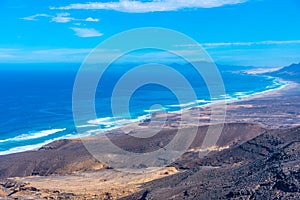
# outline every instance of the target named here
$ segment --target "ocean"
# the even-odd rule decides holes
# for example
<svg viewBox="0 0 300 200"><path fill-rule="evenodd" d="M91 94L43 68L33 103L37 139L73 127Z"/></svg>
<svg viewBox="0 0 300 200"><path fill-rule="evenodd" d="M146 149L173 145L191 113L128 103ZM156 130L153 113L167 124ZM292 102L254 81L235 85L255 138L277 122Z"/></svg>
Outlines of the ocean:
<svg viewBox="0 0 300 200"><path fill-rule="evenodd" d="M165 111L176 111L195 106L208 104L217 99L210 99L207 87L201 77L194 76L192 72L183 65L171 64L185 75L189 76L189 80L197 96L197 100L193 102L178 102L174 93L167 88L156 84L149 84L141 87L133 93L130 99L129 106L131 118L130 120L124 117L122 112L112 114L110 106L111 104L111 95L115 85L119 78L133 65L129 64L111 66L101 81L101 86L98 87L95 97L95 106L97 113L97 119L91 119L83 117L81 128L85 131L79 135L76 130L73 120L72 107L72 95L74 83L80 64L50 63L52 64L0 64L0 92L1 96L0 101L0 155L2 155L36 149L55 140L82 137L98 134L106 130L110 130L122 125L147 119L154 111L152 105L160 104ZM280 88L287 84L273 77L244 73L245 67L225 66L218 66L225 85L226 92L226 96L219 99L236 100L242 99L245 97ZM177 88L184 93L185 88Z"/></svg>

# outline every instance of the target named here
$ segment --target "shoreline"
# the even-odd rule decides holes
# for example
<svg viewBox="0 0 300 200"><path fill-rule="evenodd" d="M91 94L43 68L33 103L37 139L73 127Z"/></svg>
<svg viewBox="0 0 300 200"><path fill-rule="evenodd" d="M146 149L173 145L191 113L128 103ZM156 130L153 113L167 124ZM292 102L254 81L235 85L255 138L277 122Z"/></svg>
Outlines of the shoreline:
<svg viewBox="0 0 300 200"><path fill-rule="evenodd" d="M237 102L247 101L253 99L259 98L271 95L275 92L279 92L283 90L288 90L299 85L298 83L291 81L287 81L280 78L278 78L276 79L281 81L279 82L283 82L287 83L278 87L279 88L268 89L264 91L258 92L248 95L246 95L239 98L241 99L235 99L237 98L230 99L227 101L225 100L227 105L228 104L229 104Z"/></svg>
<svg viewBox="0 0 300 200"><path fill-rule="evenodd" d="M279 89L252 96L227 103L227 113L223 131L215 146L207 149L200 148L207 134L208 126L204 124L198 127L197 135L186 153L166 168L148 169L141 174L118 171L105 162L95 159L83 143L90 142L87 138L56 141L45 146L37 151L28 151L4 156L0 156L1 162L1 176L3 196L20 197L28 196L37 198L44 197L60 197L58 196L77 198L84 197L104 199L108 193L114 198L131 197L143 192L155 190L165 184L164 188L168 188L169 184L185 178L185 173L189 176L197 175L196 180L204 180L203 185L207 184L206 174L211 173L229 174L233 170L237 170L234 174L239 174L241 165L246 167L253 162L270 157L275 152L266 150L266 146L271 149L284 147L291 142L298 141L300 126L300 99L299 94L300 88L298 83L289 82L290 84ZM125 135L117 135L117 131L111 131L116 135L109 135L115 144L120 144L122 148L132 150L136 152L150 152L169 142L177 132L176 128L170 127L151 139L138 142L129 138ZM265 119L275 125L288 123L289 128L271 128L263 125L254 118ZM200 109L202 120L209 112L209 106ZM171 121L177 121L179 114L169 113ZM211 151L204 159L198 156L202 151ZM139 128L148 128L142 124L136 123ZM190 134L190 129L183 128L186 134ZM198 177L199 173L203 173L206 177ZM278 141L286 141L278 146ZM232 181L231 176L225 180ZM219 185L224 191L223 183ZM211 190L213 188L205 187L205 189ZM178 194L183 194L181 189ZM288 121L292 118L296 121ZM296 128L291 127L298 124ZM259 167L258 171L264 167ZM260 182L255 181L255 185ZM84 188L81 187L84 182Z"/></svg>
<svg viewBox="0 0 300 200"><path fill-rule="evenodd" d="M251 100L267 97L270 97L276 95L280 95L280 93L299 87L299 84L293 81L287 81L280 78L275 78L278 80L285 83L277 88L269 89L261 92L257 92L252 94L236 98L221 100L216 100L209 103L203 105L193 106L188 108L184 108L177 111L175 111L167 112L167 116L169 114L179 114L182 112L187 112L196 109L200 108L201 109L209 109L213 106L225 106L225 113L227 110L227 106L231 105L229 104L242 103ZM209 123L203 123L205 124L201 124L201 126L211 124Z"/></svg>
<svg viewBox="0 0 300 200"><path fill-rule="evenodd" d="M160 111L154 112L144 115L140 116L136 119L132 119L132 122L127 123L119 126L105 129L106 130L97 129L100 132L93 135L89 135L83 136L79 134L77 135L73 135L67 134L66 136L62 136L58 138L50 139L46 141L39 144L29 145L23 146L27 148L23 150L22 151L22 147L15 147L2 152L0 156L30 151L36 151L45 146L53 142L61 140L74 140L78 139L83 140L86 138L88 138L102 134L117 132L120 130L125 130L126 134L137 129L142 128L148 128L139 126L149 120L153 120L155 116L161 118ZM287 81L280 78L275 77L277 81L284 83L277 88L269 89L261 92L257 92L252 94L234 98L221 100L213 100L208 103L201 105L197 105L193 106L174 111L169 111L163 114L175 121L175 123L178 122L176 116L180 115L184 112L188 112L198 108L203 109L208 109L214 106L221 106L219 105L225 106L225 112L227 106L231 104L244 102L250 100L274 95L277 93L299 86L299 84L292 81ZM170 129L174 128L178 128L179 126L175 124L162 128ZM208 124L206 123L201 123L200 126ZM28 148L30 146L35 148ZM193 103L197 104L197 102ZM190 124L189 126L194 124Z"/></svg>

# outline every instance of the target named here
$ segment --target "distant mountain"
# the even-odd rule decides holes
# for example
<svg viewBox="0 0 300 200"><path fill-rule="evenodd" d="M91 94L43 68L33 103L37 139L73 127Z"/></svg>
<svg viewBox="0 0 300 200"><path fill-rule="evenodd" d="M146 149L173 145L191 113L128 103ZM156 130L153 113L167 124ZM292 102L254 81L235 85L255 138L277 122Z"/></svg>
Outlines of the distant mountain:
<svg viewBox="0 0 300 200"><path fill-rule="evenodd" d="M300 82L300 63L296 64L293 64L289 66L284 67L277 71L272 72L268 73L265 74L269 75L274 76L282 78L286 80L290 80Z"/></svg>

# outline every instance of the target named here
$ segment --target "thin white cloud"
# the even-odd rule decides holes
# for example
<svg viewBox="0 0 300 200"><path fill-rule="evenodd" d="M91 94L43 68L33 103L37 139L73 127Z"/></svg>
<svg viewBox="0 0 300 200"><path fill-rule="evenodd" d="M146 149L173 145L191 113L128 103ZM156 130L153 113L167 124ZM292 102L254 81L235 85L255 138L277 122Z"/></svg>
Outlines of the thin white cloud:
<svg viewBox="0 0 300 200"><path fill-rule="evenodd" d="M244 46L261 45L276 45L293 44L300 44L300 40L293 40L279 41L275 41L269 40L271 41L267 41L249 42L235 42L217 43L205 43L201 46L208 47L214 47L231 46Z"/></svg>
<svg viewBox="0 0 300 200"><path fill-rule="evenodd" d="M262 44L300 44L300 40L288 40L284 41L264 41L260 43Z"/></svg>
<svg viewBox="0 0 300 200"><path fill-rule="evenodd" d="M63 55L71 55L86 54L90 53L92 49L86 48L79 49L65 48L62 48L58 49L52 49L36 50L31 52L37 55L56 55L54 56Z"/></svg>
<svg viewBox="0 0 300 200"><path fill-rule="evenodd" d="M86 48L78 49L74 48L70 48L48 49L33 50L27 49L18 49L4 48L0 48L0 54L1 62L23 63L42 62L82 62L85 57L89 54L92 49Z"/></svg>
<svg viewBox="0 0 300 200"><path fill-rule="evenodd" d="M51 18L51 22L64 23L70 22L71 21L76 20L75 18L71 17L70 18L70 13L58 13L56 16Z"/></svg>
<svg viewBox="0 0 300 200"><path fill-rule="evenodd" d="M50 18L50 22L62 23L66 23L75 21L86 22L99 22L99 19L97 18L88 17L84 19L77 18L71 17L70 13L58 13L55 15L41 14L37 14L30 16L22 18L20 18L24 20L35 21L42 17L49 18Z"/></svg>
<svg viewBox="0 0 300 200"><path fill-rule="evenodd" d="M74 33L79 37L98 37L103 35L103 34L92 28L83 28L71 27L72 30L76 32Z"/></svg>
<svg viewBox="0 0 300 200"><path fill-rule="evenodd" d="M205 43L201 44L202 47L206 47L210 48L218 47L235 46L244 46L261 45L281 45L296 44L300 44L300 40L291 40L279 41L269 40L267 41L249 42L229 42L211 43ZM175 46L182 47L192 47L196 45L194 44L180 44L182 45L177 45Z"/></svg>
<svg viewBox="0 0 300 200"><path fill-rule="evenodd" d="M26 20L33 21L38 20L39 17L50 17L50 15L46 14L37 14L30 16L21 18L21 19Z"/></svg>
<svg viewBox="0 0 300 200"><path fill-rule="evenodd" d="M98 22L99 20L100 19L89 17L85 19L85 21L94 22Z"/></svg>
<svg viewBox="0 0 300 200"><path fill-rule="evenodd" d="M19 51L19 49L7 48L0 48L0 58L3 60L13 58L14 53Z"/></svg>
<svg viewBox="0 0 300 200"><path fill-rule="evenodd" d="M174 11L187 8L206 8L221 7L219 6L238 4L245 2L249 0L188 0L190 1L184 0L157 0L149 1L125 0L118 0L120 1L106 2L97 2L81 3L71 4L66 6L54 7L50 7L50 9L68 10L73 9L88 9L113 10L122 12L141 13L163 11Z"/></svg>

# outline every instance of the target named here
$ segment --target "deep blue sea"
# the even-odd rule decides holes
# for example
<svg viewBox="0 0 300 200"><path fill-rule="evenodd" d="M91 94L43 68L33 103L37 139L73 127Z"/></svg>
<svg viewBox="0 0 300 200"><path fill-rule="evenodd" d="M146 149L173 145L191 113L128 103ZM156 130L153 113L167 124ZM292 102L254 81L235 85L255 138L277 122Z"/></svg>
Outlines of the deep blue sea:
<svg viewBox="0 0 300 200"><path fill-rule="evenodd" d="M72 111L72 94L74 81L80 64L55 64L0 64L0 71L0 155L12 153L39 148L43 145L55 140L59 139L79 137L74 126ZM192 72L184 66L176 66L182 74L189 76L189 79L196 93L198 101L179 103L172 91L156 84L149 84L141 87L131 96L130 103L130 108L131 120L122 120L122 111L113 117L110 109L112 92L116 83L122 75L131 67L129 63L110 68L101 80L101 86L98 87L96 94L96 101L97 119L90 119L86 118L82 125L85 129L85 136L96 134L100 129L111 129L117 126L135 121L143 120L148 117L151 112L152 105L159 104L163 106L166 111L175 111L193 106L202 105L212 102L205 84L201 77L194 76ZM259 75L251 75L240 72L246 68L238 67L218 66L225 85L227 99L240 99L246 96L282 87L285 83L281 82L275 78ZM178 87L184 93L185 88L180 88L180 84ZM167 73L161 76L168 77Z"/></svg>

